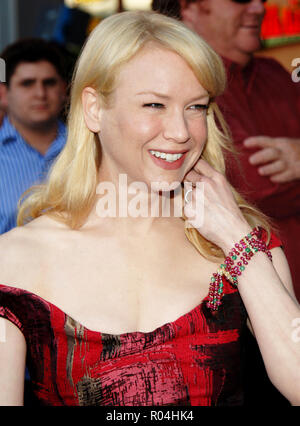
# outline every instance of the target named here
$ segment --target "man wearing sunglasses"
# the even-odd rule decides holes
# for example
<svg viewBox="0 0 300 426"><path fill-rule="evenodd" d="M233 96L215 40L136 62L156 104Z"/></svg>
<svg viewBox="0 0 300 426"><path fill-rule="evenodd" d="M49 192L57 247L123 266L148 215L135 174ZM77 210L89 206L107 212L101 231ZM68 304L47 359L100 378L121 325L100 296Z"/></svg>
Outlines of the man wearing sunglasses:
<svg viewBox="0 0 300 426"><path fill-rule="evenodd" d="M246 64L250 59L253 53L260 48L260 31L261 25L264 15L264 4L265 0L153 0L153 8L161 12L165 9L171 16L174 9L176 15L182 19L186 25L190 27L201 36L222 56L224 56L242 65Z"/></svg>
<svg viewBox="0 0 300 426"><path fill-rule="evenodd" d="M291 270L296 296L300 302L300 263L298 258L300 231L300 83L293 82L291 76L277 61L267 58L254 57L254 53L261 47L260 31L265 12L264 0L153 0L152 6L153 10L178 18L205 39L222 57L227 71L228 85L225 93L217 101L230 127L234 143L239 153L237 162L233 156L228 156L228 177L232 184L251 201L272 218L280 231L280 235ZM264 395L265 388L261 385L259 390L262 397L268 398L269 387ZM253 370L253 381L257 378Z"/></svg>

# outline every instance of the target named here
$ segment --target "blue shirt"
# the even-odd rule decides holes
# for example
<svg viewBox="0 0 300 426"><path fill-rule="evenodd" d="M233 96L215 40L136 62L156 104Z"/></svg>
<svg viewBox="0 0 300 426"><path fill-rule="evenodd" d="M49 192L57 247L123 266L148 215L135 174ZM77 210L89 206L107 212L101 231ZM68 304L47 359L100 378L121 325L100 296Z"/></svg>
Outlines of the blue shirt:
<svg viewBox="0 0 300 426"><path fill-rule="evenodd" d="M58 121L58 131L57 136L48 149L45 155L43 155L25 141L6 116L0 128L0 234L8 231L12 228L16 226L17 210L18 202L22 194L34 184L42 182L46 177L50 167L64 146L66 139L66 127L62 122Z"/></svg>

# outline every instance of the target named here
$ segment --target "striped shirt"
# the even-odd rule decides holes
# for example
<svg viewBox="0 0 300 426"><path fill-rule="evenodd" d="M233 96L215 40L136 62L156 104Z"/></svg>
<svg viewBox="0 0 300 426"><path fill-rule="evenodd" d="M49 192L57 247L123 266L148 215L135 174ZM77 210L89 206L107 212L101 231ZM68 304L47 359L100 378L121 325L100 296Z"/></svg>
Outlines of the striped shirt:
<svg viewBox="0 0 300 426"><path fill-rule="evenodd" d="M10 122L6 115L0 128L0 234L4 233L16 226L17 210L17 205L20 198L23 193L34 184L39 183L45 179L51 165L64 146L66 139L66 127L62 122L58 121L58 131L57 136L48 149L44 156L26 142Z"/></svg>

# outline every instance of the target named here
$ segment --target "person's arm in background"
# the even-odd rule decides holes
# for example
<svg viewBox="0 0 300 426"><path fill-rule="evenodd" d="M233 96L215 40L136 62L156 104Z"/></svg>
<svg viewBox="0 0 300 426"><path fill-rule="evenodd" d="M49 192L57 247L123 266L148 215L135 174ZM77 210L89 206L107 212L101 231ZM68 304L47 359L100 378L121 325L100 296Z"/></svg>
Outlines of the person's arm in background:
<svg viewBox="0 0 300 426"><path fill-rule="evenodd" d="M259 150L251 155L249 159L250 164L256 166L258 169L258 173L262 176L268 176L272 182L281 183L289 182L300 179L300 138L286 138L282 137L274 138L262 136L261 136L247 138L244 142L244 146L247 148L256 148Z"/></svg>
<svg viewBox="0 0 300 426"><path fill-rule="evenodd" d="M263 135L247 138L243 144L246 149L257 149L258 151L250 156L249 163L257 167L257 170L260 175L269 177L270 181L277 183L291 182L300 179L300 131L299 134L294 134L293 137L268 137ZM291 96L284 99L284 90L283 93L283 100L293 106L294 116L297 117L300 124L300 67L294 69L292 75L274 61L273 63L276 68L274 72L282 75L282 79L286 79L286 85L289 89L287 93ZM297 66L300 61L299 57L291 66ZM278 136L284 136L284 134L278 134ZM286 119L283 115L282 120Z"/></svg>

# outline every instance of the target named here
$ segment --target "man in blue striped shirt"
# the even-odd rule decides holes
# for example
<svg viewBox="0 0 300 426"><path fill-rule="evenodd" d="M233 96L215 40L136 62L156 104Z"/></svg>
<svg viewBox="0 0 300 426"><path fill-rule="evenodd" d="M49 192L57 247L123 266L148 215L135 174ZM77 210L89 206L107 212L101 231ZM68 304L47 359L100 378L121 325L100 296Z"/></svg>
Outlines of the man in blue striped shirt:
<svg viewBox="0 0 300 426"><path fill-rule="evenodd" d="M31 39L19 41L7 47L0 56L6 61L6 83L1 85L1 104L6 105L7 111L0 128L0 234L8 231L16 226L17 208L18 201L24 192L35 183L39 183L45 178L52 163L63 148L66 138L66 127L59 119L66 97L66 86L63 59L60 54L51 43L38 39Z"/></svg>

